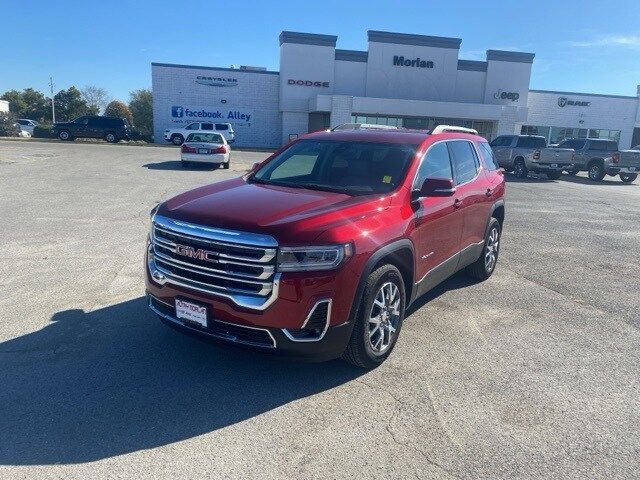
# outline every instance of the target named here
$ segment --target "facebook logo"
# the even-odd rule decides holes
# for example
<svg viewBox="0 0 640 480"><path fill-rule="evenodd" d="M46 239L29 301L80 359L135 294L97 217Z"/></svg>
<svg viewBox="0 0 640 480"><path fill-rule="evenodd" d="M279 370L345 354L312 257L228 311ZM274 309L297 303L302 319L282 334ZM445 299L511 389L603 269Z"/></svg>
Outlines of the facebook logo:
<svg viewBox="0 0 640 480"><path fill-rule="evenodd" d="M177 118L182 118L184 115L184 111L182 106L172 106L171 109L171 113L172 117Z"/></svg>

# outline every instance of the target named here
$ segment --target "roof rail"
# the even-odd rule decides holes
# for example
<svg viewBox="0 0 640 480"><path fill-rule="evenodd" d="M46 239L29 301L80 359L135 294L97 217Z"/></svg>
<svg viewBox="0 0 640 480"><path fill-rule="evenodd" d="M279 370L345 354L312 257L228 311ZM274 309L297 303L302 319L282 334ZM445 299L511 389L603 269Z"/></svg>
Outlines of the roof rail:
<svg viewBox="0 0 640 480"><path fill-rule="evenodd" d="M332 128L331 131L342 130L358 130L362 129L383 130L397 130L399 127L394 126L374 124L358 123L345 123Z"/></svg>
<svg viewBox="0 0 640 480"><path fill-rule="evenodd" d="M479 135L478 134L477 130L463 127L447 125L438 125L433 129L432 134L447 133L455 132L462 133L466 133L475 135Z"/></svg>

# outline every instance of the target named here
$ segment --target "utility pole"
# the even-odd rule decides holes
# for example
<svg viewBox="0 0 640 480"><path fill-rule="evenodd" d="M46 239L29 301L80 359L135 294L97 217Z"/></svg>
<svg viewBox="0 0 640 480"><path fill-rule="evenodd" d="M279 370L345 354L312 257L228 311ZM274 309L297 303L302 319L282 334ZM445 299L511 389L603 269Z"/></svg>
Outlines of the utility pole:
<svg viewBox="0 0 640 480"><path fill-rule="evenodd" d="M52 105L51 103L52 109L52 120L54 124L56 122L55 118L55 114L54 95L54 85L52 77L50 75L50 81L49 83L51 95L51 99Z"/></svg>

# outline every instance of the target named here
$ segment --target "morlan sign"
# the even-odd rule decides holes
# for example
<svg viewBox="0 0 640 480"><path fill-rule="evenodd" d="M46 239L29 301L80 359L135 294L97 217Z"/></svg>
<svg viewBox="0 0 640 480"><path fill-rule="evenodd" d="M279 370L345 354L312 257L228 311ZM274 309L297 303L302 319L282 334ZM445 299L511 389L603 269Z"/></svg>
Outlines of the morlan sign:
<svg viewBox="0 0 640 480"><path fill-rule="evenodd" d="M403 56L393 55L393 66L401 66L412 67L434 69L434 61L426 61L419 58L411 59L407 59Z"/></svg>

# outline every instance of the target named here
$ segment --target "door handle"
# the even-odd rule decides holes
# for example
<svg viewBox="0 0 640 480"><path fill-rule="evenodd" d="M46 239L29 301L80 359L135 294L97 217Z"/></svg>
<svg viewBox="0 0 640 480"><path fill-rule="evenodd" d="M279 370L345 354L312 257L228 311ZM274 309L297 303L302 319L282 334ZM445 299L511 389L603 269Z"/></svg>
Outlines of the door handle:
<svg viewBox="0 0 640 480"><path fill-rule="evenodd" d="M489 197L492 195L492 190L489 188L488 187L485 193L486 196Z"/></svg>
<svg viewBox="0 0 640 480"><path fill-rule="evenodd" d="M461 201L460 200L456 198L457 199L455 199L453 204L454 208L460 208L461 204Z"/></svg>

